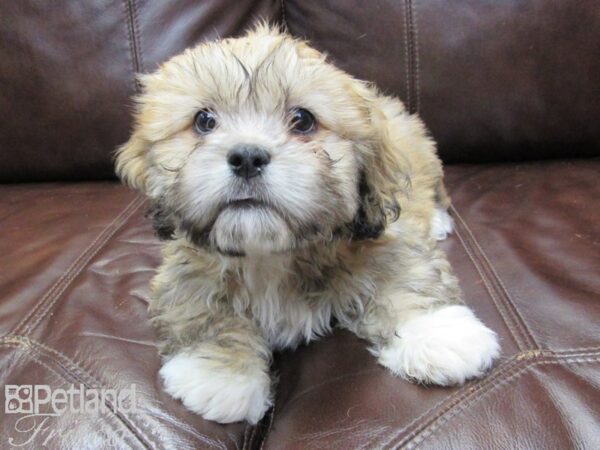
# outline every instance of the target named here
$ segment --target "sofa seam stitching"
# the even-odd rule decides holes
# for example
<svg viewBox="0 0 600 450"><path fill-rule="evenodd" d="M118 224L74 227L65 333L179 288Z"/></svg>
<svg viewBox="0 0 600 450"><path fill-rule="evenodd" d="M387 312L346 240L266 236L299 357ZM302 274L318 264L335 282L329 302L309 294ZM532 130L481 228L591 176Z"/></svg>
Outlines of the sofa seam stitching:
<svg viewBox="0 0 600 450"><path fill-rule="evenodd" d="M408 432L410 427L417 427L417 431L413 430L407 433L400 441L410 439L411 436L419 433L418 427L427 427L436 420L440 416L444 414L449 410L458 405L466 398L472 390L478 388L475 386L465 385L458 391L437 403L430 408L401 429L402 432ZM520 353L508 359L489 374L482 382L486 383L494 378L499 377L516 365L522 364L522 360L519 359ZM388 440L384 445L388 445L394 440L399 438L398 433L396 436ZM424 422L418 423L424 419Z"/></svg>
<svg viewBox="0 0 600 450"><path fill-rule="evenodd" d="M102 384L93 379L91 375L87 374L91 379L86 380L82 375L78 375L72 372L64 363L41 351L35 347L42 344L23 336L5 336L0 343L0 347L8 347L19 348L23 350L25 354L44 366L65 381L69 381L66 377L40 360L34 356L34 352L41 356L45 356L60 367L73 380L82 381L86 388L94 388L89 385L96 385L102 388ZM111 413L110 417L116 419L131 432L144 448L149 449L155 448L147 440L147 436L128 418L120 415L110 407L108 409ZM65 355L49 347L41 345L46 350L54 350L54 352L63 356L73 366L74 363ZM81 374L85 375L86 373L83 369L79 367Z"/></svg>
<svg viewBox="0 0 600 450"><path fill-rule="evenodd" d="M248 432L250 428L251 428L249 424L246 424L245 428L244 429L244 437L243 441L242 450L247 450L248 448Z"/></svg>
<svg viewBox="0 0 600 450"><path fill-rule="evenodd" d="M391 446L393 441L398 440L400 441L397 446L407 445L413 439L428 429L450 411L460 407L472 396L477 399L479 394L483 395L494 386L497 380L502 380L510 374L515 372L517 367L527 366L532 360L547 358L554 358L558 360L573 358L580 358L600 356L600 351L590 352L582 352L564 355L552 351L537 350L518 353L499 366L483 380L480 384L471 386L468 385L453 395L443 400L429 409L402 429L403 432L423 418L429 419L424 423L420 424L424 428L412 431L403 437L397 435L382 446ZM436 412L433 417L429 417L434 409L444 404L447 403L440 411ZM573 349L573 352L580 351L577 349Z"/></svg>
<svg viewBox="0 0 600 450"><path fill-rule="evenodd" d="M454 205L450 205L452 209L468 236L475 246L474 250L478 253L479 257L483 259L483 265L487 267L486 272L492 272L488 274L490 281L497 281L500 287L495 286L494 289L499 296L500 301L505 304L507 311L512 317L513 320L523 337L526 347L532 347L536 349L541 349L533 336L527 323L516 307L502 280L489 259L478 242L476 238Z"/></svg>
<svg viewBox="0 0 600 450"><path fill-rule="evenodd" d="M423 430L405 444L404 448L411 449L415 449L427 439L432 436L454 418L462 412L469 406L483 399L484 397L493 392L499 387L516 380L531 369L541 365L565 365L571 363L579 364L600 362L600 353L586 357L550 357L546 360L530 361L522 367L515 366L512 370L506 373L505 376L494 381L490 388L461 403L460 408L450 410L445 414L441 416L429 427Z"/></svg>
<svg viewBox="0 0 600 450"><path fill-rule="evenodd" d="M129 61L131 68L132 73L135 73L135 59L133 53L133 47L131 43L131 33L129 17L128 4L128 0L123 0L122 2L124 9L125 23L128 43L129 47L129 51L125 53L127 53L127 57ZM132 85L137 92L137 84L134 76L132 83Z"/></svg>
<svg viewBox="0 0 600 450"><path fill-rule="evenodd" d="M406 85L408 110L410 114L416 113L418 109L418 105L415 96L416 71L417 57L415 44L416 46L416 26L414 22L414 10L412 0L404 0L403 4L404 8L404 29L405 47Z"/></svg>
<svg viewBox="0 0 600 450"><path fill-rule="evenodd" d="M289 32L289 28L287 22L286 11L285 4L284 0L280 0L280 5L281 21L284 28L287 32Z"/></svg>
<svg viewBox="0 0 600 450"><path fill-rule="evenodd" d="M54 362L73 378L83 380L86 384L98 386L103 389L104 384L100 381L79 362L73 359L64 353L39 341L26 336L14 335L0 337L0 346L18 345L22 348L31 348ZM123 415L124 419L136 429L145 437L148 437L139 428L131 418ZM56 358L62 358L62 360Z"/></svg>
<svg viewBox="0 0 600 450"><path fill-rule="evenodd" d="M461 226L460 219L458 225L455 229L455 232L462 246L472 263L475 267L480 277L483 282L495 308L497 310L506 326L512 338L515 342L520 351L525 351L527 347L521 340L520 333L517 329L514 328L513 320L507 315L508 313L505 308L500 306L501 303L493 286L488 279L483 268L477 260L476 256L466 241L460 230ZM460 218L455 208L451 207L455 215Z"/></svg>
<svg viewBox="0 0 600 450"><path fill-rule="evenodd" d="M414 56L413 67L414 97L415 106L414 111L415 113L419 113L420 107L420 75L419 68L420 70L419 50L418 27L417 6L416 4L417 0L411 0L411 16L413 32L413 48Z"/></svg>
<svg viewBox="0 0 600 450"><path fill-rule="evenodd" d="M29 352L27 348L18 344L8 342L4 342L0 343L0 347L10 347L15 348L21 350L23 355L31 359L40 365L44 367L49 371L55 374L57 377L66 382L68 382L67 378L61 374L55 369L37 357L33 353ZM134 435L137 440L137 438L130 428L128 427L120 421L119 422ZM108 416L115 420L116 418L113 414ZM150 448L145 445L142 442L142 444L146 448Z"/></svg>
<svg viewBox="0 0 600 450"><path fill-rule="evenodd" d="M136 39L136 34L135 30L133 5L132 0L123 0L125 8L126 22L128 34L128 39L130 50L130 55L133 77L133 84L136 92L140 92L141 88L141 85L136 75L140 72L141 68Z"/></svg>
<svg viewBox="0 0 600 450"><path fill-rule="evenodd" d="M136 44L137 53L138 59L138 69L141 73L145 71L145 67L143 54L143 50L141 40L141 29L139 25L139 12L137 0L131 0L132 4L133 28L133 36L135 40Z"/></svg>
<svg viewBox="0 0 600 450"><path fill-rule="evenodd" d="M253 425L255 426L249 426L247 427L251 429L251 432L247 440L248 441L244 443L244 450L252 450L252 446L254 439L255 434L257 429L257 425Z"/></svg>
<svg viewBox="0 0 600 450"><path fill-rule="evenodd" d="M96 379L94 376L78 363L65 354L40 342L25 336L17 336L15 335L0 339L0 345L19 345L23 348L32 350L54 362L65 371L68 375L74 379L82 381L87 385L104 388L104 384ZM143 435L138 426L134 424L130 418L125 415L121 418L121 414L113 412L125 426L129 425L139 433ZM62 361L56 358L62 358ZM50 356L55 355L56 357Z"/></svg>
<svg viewBox="0 0 600 450"><path fill-rule="evenodd" d="M119 218L131 208L140 197L141 196L137 196L96 236L93 240L77 257L46 292L42 297L17 324L8 334L19 334L19 330L22 329L29 320L37 316L36 311L43 306L59 287L67 279L87 253L91 252L94 247L101 240L108 229L115 225Z"/></svg>
<svg viewBox="0 0 600 450"><path fill-rule="evenodd" d="M38 310L31 318L32 322L25 326L22 332L23 335L28 336L37 327L45 315L50 311L66 290L81 273L89 263L97 254L127 222L145 201L139 194L131 204L131 209L127 208L120 213L111 224L104 229L99 235L100 236L107 232L103 237L94 244L94 247L90 246L90 253L82 258L78 267L73 267L72 271L65 277L65 281L61 287L55 292L49 295L45 302L45 305L40 302ZM82 255L86 254L85 250Z"/></svg>
<svg viewBox="0 0 600 450"><path fill-rule="evenodd" d="M18 323L10 334L17 334L21 328L25 327L25 323L34 317L37 317L37 310L43 306L59 287L63 283L70 277L70 275L77 267L86 254L92 251L92 250L102 238L107 229L113 226L120 216L132 206L136 199L134 199L108 224L78 256L67 268L59 278L48 290L39 302L35 304L25 317Z"/></svg>
<svg viewBox="0 0 600 450"><path fill-rule="evenodd" d="M277 398L274 396L273 400L273 404L269 417L269 424L267 429L263 434L259 450L263 450L266 441L271 432L274 421L274 419L276 408L276 402Z"/></svg>
<svg viewBox="0 0 600 450"><path fill-rule="evenodd" d="M410 80L410 73L409 40L409 34L408 19L407 2L410 0L404 0L402 4L403 5L404 33L404 39L405 61L405 75L406 103L410 114L411 108L411 103Z"/></svg>
<svg viewBox="0 0 600 450"><path fill-rule="evenodd" d="M498 274L494 266L489 259L476 238L469 228L465 225L467 232L472 235L472 239L479 251L479 252L484 259L500 285L505 294L506 299L507 299L514 310L514 314L516 315L520 322L521 326L525 328L525 333L527 334L531 344L536 348L539 349L540 347L536 341L526 320L519 312L502 279Z"/></svg>

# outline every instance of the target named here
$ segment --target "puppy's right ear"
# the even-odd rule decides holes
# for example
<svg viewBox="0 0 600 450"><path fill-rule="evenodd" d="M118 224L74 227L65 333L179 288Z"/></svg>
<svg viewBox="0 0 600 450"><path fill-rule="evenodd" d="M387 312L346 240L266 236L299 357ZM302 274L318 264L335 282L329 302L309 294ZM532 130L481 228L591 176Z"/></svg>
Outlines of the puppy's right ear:
<svg viewBox="0 0 600 450"><path fill-rule="evenodd" d="M142 192L146 192L146 181L148 168L147 155L147 151L149 146L149 142L142 138L138 132L134 132L128 142L119 147L116 152L116 172L123 182L136 189Z"/></svg>

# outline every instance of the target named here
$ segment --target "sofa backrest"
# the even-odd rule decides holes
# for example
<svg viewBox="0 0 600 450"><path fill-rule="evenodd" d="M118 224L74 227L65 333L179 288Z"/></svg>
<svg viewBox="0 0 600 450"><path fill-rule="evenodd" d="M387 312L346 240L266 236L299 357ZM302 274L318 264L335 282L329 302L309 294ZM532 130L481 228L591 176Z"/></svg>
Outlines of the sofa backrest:
<svg viewBox="0 0 600 450"><path fill-rule="evenodd" d="M207 39L240 34L259 18L286 25L291 33L308 39L342 68L359 77L376 82L384 92L399 96L413 112L419 112L439 143L440 154L446 162L477 162L600 155L600 8L593 2L574 0L487 1L467 0L414 2L410 0L184 0L162 1L143 0L21 1L0 1L0 182L113 178L112 155L115 147L126 140L131 126L132 95L136 90L134 72L151 72L164 60L190 46Z"/></svg>

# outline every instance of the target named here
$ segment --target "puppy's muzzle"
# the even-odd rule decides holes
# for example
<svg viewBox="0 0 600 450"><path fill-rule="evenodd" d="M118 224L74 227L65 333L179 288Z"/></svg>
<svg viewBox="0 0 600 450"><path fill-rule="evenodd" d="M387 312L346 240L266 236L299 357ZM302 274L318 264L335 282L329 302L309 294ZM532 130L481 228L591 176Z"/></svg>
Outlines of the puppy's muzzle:
<svg viewBox="0 0 600 450"><path fill-rule="evenodd" d="M236 146L230 150L227 156L227 161L233 173L237 176L247 180L261 174L266 166L270 163L271 156L265 149L252 145L242 144Z"/></svg>

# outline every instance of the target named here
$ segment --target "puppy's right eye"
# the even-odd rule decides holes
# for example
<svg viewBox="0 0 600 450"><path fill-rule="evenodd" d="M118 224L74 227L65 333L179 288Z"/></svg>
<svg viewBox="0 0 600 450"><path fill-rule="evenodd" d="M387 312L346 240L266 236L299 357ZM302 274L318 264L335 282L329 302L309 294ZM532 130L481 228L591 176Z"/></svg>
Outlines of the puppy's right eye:
<svg viewBox="0 0 600 450"><path fill-rule="evenodd" d="M209 133L211 131L216 127L216 119L214 113L207 109L203 109L197 113L194 119L194 127L198 133L203 134Z"/></svg>

